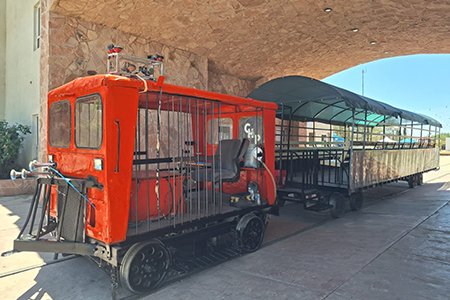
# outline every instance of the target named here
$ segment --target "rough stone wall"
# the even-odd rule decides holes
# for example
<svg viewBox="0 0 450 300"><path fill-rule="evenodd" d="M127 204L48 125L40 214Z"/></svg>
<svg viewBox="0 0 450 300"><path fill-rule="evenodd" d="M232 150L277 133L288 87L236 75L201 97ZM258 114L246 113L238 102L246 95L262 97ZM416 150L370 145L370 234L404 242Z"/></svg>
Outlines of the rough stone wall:
<svg viewBox="0 0 450 300"><path fill-rule="evenodd" d="M208 67L209 63L207 58L182 50L164 45L160 43L108 27L87 22L81 19L62 15L48 11L53 0L42 0L42 28L40 109L41 123L40 131L41 143L40 159L45 160L47 155L45 151L47 140L46 132L47 128L47 95L49 91L78 77L87 76L89 71L100 73L106 73L107 45L112 44L124 47L124 53L137 56L144 57L148 54L160 54L165 56L164 74L168 83L239 96L245 96L254 89L254 82L219 73Z"/></svg>
<svg viewBox="0 0 450 300"><path fill-rule="evenodd" d="M46 130L47 126L47 95L49 91L78 77L87 76L89 71L94 71L98 73L106 73L107 45L112 44L119 45L125 48L124 53L137 56L144 57L148 54L160 54L165 56L165 75L167 83L191 87L204 90L208 89L208 62L206 58L178 49L114 29L84 21L80 19L64 16L48 11L49 1L42 1L42 10L41 82L40 101L40 114L41 118L40 133L41 145L40 158L45 160L46 156L45 150L47 142Z"/></svg>
<svg viewBox="0 0 450 300"><path fill-rule="evenodd" d="M208 67L208 90L212 91L236 96L245 97L252 91L255 89L255 82L250 80L243 79L233 76L227 74L223 74L214 67L214 63L209 60Z"/></svg>
<svg viewBox="0 0 450 300"><path fill-rule="evenodd" d="M145 58L147 54L160 54L165 56L165 70L166 82L179 85L193 87L200 89L207 89L208 81L207 59L189 52L166 46L162 44L114 29L84 21L80 19L65 16L54 13L50 13L49 33L50 37L49 49L50 77L49 85L50 90L81 76L86 76L88 71L93 71L100 73L106 73L106 65L107 45L112 44L124 47L124 53Z"/></svg>
<svg viewBox="0 0 450 300"><path fill-rule="evenodd" d="M450 46L448 31L450 24L450 1L406 0L335 1L331 0L280 0L276 1L260 0L212 0L208 1L190 0L164 0L156 1L134 0L59 0L52 7L53 11L142 36L207 57L215 62L223 72L253 79L268 75L269 79L289 75L302 75L320 79L354 66L371 61L394 56L424 53L447 53ZM329 12L324 11L326 7L333 9Z"/></svg>
<svg viewBox="0 0 450 300"><path fill-rule="evenodd" d="M49 59L49 29L50 21L49 23L50 14L49 9L55 0L41 0L41 21L40 66L40 92L39 97L40 101L39 106L39 120L40 118L39 135L40 140L39 147L39 161L46 161L47 157L47 152L46 148L47 142L47 95L49 91L50 72Z"/></svg>

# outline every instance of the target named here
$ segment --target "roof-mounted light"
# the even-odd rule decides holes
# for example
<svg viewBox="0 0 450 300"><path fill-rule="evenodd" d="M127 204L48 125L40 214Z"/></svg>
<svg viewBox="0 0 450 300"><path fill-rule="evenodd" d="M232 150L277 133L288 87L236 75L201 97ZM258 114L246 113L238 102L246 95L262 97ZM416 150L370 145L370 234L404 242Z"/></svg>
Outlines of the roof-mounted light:
<svg viewBox="0 0 450 300"><path fill-rule="evenodd" d="M113 74L128 76L136 76L140 78L151 79L156 81L156 77L163 76L163 66L164 56L158 54L152 55L148 55L146 59L129 55L123 54L121 51L124 49L122 47L118 47L111 44L107 47L108 51L108 55L107 72Z"/></svg>
<svg viewBox="0 0 450 300"><path fill-rule="evenodd" d="M120 53L123 49L123 47L115 46L114 44L110 44L109 46L108 44L107 50L108 48L108 53Z"/></svg>
<svg viewBox="0 0 450 300"><path fill-rule="evenodd" d="M164 56L157 54L153 55L148 55L147 58L148 59L156 61L162 61L164 60Z"/></svg>

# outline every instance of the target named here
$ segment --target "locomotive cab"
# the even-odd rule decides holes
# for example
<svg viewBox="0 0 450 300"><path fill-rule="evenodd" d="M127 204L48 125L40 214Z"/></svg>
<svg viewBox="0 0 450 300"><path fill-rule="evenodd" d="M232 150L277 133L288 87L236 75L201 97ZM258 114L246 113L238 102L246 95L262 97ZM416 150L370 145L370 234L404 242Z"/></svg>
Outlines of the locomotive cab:
<svg viewBox="0 0 450 300"><path fill-rule="evenodd" d="M227 257L257 250L262 242L267 221L266 215L276 200L276 188L273 174L274 168L275 104L198 90L164 83L162 56L155 56L145 60L112 51L108 59L109 74L79 78L50 92L48 96L48 122L47 163L30 163L30 172L23 170L22 176L38 175L38 183L25 224L14 244L15 251L53 252L84 255L99 260L100 265L109 266L122 285L132 292L147 292L159 286L167 278L174 278L197 268L198 263L182 263L184 272L180 272L180 263L183 258L222 253L213 257ZM209 251L185 255L186 249L198 249L199 242ZM153 266L140 262L139 257L155 262Z"/></svg>

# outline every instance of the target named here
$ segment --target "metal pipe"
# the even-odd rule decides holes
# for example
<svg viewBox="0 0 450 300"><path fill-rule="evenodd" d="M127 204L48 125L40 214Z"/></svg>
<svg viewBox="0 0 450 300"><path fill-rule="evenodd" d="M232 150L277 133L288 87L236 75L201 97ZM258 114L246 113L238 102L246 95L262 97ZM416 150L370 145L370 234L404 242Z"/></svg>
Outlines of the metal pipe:
<svg viewBox="0 0 450 300"><path fill-rule="evenodd" d="M222 172L220 172L219 175L219 180L220 184L219 186L220 198L219 213L222 213L223 200L222 189L223 189ZM221 102L219 102L218 105L218 125L220 129L221 119ZM221 171L222 169L222 160L219 161L219 167ZM222 157L222 150L220 147L219 152L219 157ZM231 134L233 135L233 131Z"/></svg>
<svg viewBox="0 0 450 300"><path fill-rule="evenodd" d="M37 213L38 207L38 203L34 206L34 210L32 216L29 230L29 234L31 235L33 231L35 220ZM52 187L48 185L45 185L44 196L43 205L45 202L45 198L46 200L47 191Z"/></svg>
<svg viewBox="0 0 450 300"><path fill-rule="evenodd" d="M409 148L411 149L413 145L412 141L413 137L413 129L414 131L413 123L415 122L411 121L411 133L410 140L410 144Z"/></svg>
<svg viewBox="0 0 450 300"><path fill-rule="evenodd" d="M52 173L48 172L30 172L24 169L23 168L21 172L19 172L13 169L10 172L10 176L11 180L15 180L20 177L23 179L25 179L29 176L42 175L49 175Z"/></svg>
<svg viewBox="0 0 450 300"><path fill-rule="evenodd" d="M191 141L189 132L190 134L191 127L189 123L190 115L190 111L188 108L188 98L185 98L184 103L185 110L183 114L184 118L184 122L185 133L184 135L186 139L183 146L185 150L184 152L186 155L185 160L191 161L190 157L191 153L191 152L189 148L190 143L186 143L186 141ZM179 201L180 205L179 210L182 215L182 222L184 225L185 211L185 201L183 201L183 177L181 173L181 167L178 176L179 176L180 188L180 197ZM182 162L181 166L185 165Z"/></svg>
<svg viewBox="0 0 450 300"><path fill-rule="evenodd" d="M63 200L61 211L58 212L58 225L56 233L56 241L59 242L61 237L63 222L64 222L64 218L67 201L70 186L67 184ZM55 259L57 259L58 255L58 253L55 253L54 258Z"/></svg>
<svg viewBox="0 0 450 300"><path fill-rule="evenodd" d="M348 179L348 190L349 194L350 194L352 187L352 183L350 179L351 178L352 170L353 151L354 134L354 130L355 122L354 117L355 113L355 109L353 107L352 112L352 117L353 115L352 122L352 127L350 144L349 155L350 160L349 162Z"/></svg>
<svg viewBox="0 0 450 300"><path fill-rule="evenodd" d="M26 228L35 208L33 207L37 206L38 200L40 196L42 186L43 185L38 182L31 202L29 211L26 218L23 226L18 235L17 239L20 239Z"/></svg>
<svg viewBox="0 0 450 300"><path fill-rule="evenodd" d="M82 208L84 200L81 194L80 196L79 194L79 200L78 213L76 219L75 231L74 238L73 240L77 242L78 229L79 225L80 215L82 211ZM83 195L85 193L84 183L81 183L80 191ZM49 202L48 207L50 207L50 203ZM85 226L83 226L83 231L85 228ZM48 223L47 221L47 225L48 227Z"/></svg>
<svg viewBox="0 0 450 300"><path fill-rule="evenodd" d="M281 103L281 127L280 132L281 130L280 143L279 162L279 182L282 182L283 158L284 138L284 103Z"/></svg>
<svg viewBox="0 0 450 300"><path fill-rule="evenodd" d="M47 205L49 205L51 192L51 186L48 186L47 194L45 196L42 204L41 215L41 216L37 230L36 239L34 240L39 240L40 234L42 230L43 223L46 211Z"/></svg>
<svg viewBox="0 0 450 300"><path fill-rule="evenodd" d="M138 222L138 205L137 201L138 197L138 183L139 179L138 174L138 166L136 165L134 166L135 176L135 192L134 199L135 203L134 212L133 212L135 216L135 234L138 234L138 230L137 226ZM140 138L140 131L139 120L140 110L138 105L137 114L137 123L135 135L135 143L134 147L135 149L135 153L134 158L137 159L139 158L140 149L138 147L138 141ZM130 200L130 208L131 206L131 198Z"/></svg>
<svg viewBox="0 0 450 300"><path fill-rule="evenodd" d="M147 162L145 165L146 176L147 194L146 200L147 212L146 221L147 231L151 230L150 229L150 189L149 170L149 166ZM149 133L148 131L149 125L148 116L149 110L148 112L149 106L149 97L148 92L145 92L146 96L145 115L145 128L144 132L145 136L145 159L148 159L149 145L148 137ZM137 190L136 193L138 192Z"/></svg>
<svg viewBox="0 0 450 300"><path fill-rule="evenodd" d="M200 128L199 130L200 122L200 118L199 113L200 115L199 101L197 98L195 101L195 106L196 134L196 151L197 161L199 161L201 152L200 145ZM199 165L196 165L196 176L197 174L196 183L197 187L196 189L197 207L198 205L198 200L201 194L198 187L199 186L200 174L200 169ZM192 221L192 216L193 214L191 209L191 211L191 219Z"/></svg>
<svg viewBox="0 0 450 300"><path fill-rule="evenodd" d="M441 129L439 129L441 128L437 129L438 127L437 126L435 127L438 131L439 138L438 142L439 140L438 145L439 150L441 147L441 136L440 138L441 134Z"/></svg>
<svg viewBox="0 0 450 300"><path fill-rule="evenodd" d="M275 181L272 174L271 173L268 169L266 165L261 160L261 164L262 163L264 168L261 171L262 176L261 177L261 187L260 196L261 198L263 194L264 196L264 189L265 185L264 178L264 169L265 169L267 169L266 170L273 180L273 184L276 192L276 186ZM265 140L264 121L264 111L265 110L261 109L261 114L260 118L261 122L261 132L260 137L261 135L261 141L264 146L265 144ZM262 204L260 200L261 199L255 199L257 200L257 204L260 205ZM258 202L259 200L259 204Z"/></svg>
<svg viewBox="0 0 450 300"><path fill-rule="evenodd" d="M254 136L255 140L255 146L259 146L258 136L259 132L258 127L258 110L256 107L255 112L255 132ZM256 183L258 187L258 191L259 189L259 175L260 169L259 171L260 163L257 159L255 162L256 166Z"/></svg>
<svg viewBox="0 0 450 300"><path fill-rule="evenodd" d="M207 151L207 132L206 134L207 128L207 104L206 100L203 100L203 150L204 160L206 163L208 154ZM205 207L206 209L206 204L208 201L208 185L206 182L206 187L204 187L205 191L205 196L206 200ZM196 217L200 218L201 216L201 201L199 200L198 212L198 216ZM209 178L207 176L207 168L204 168L205 178Z"/></svg>
<svg viewBox="0 0 450 300"><path fill-rule="evenodd" d="M33 172L38 168L45 167L50 167L54 168L56 167L56 163L55 162L47 163L43 163L36 161L38 160L34 160L29 163L29 169L32 173Z"/></svg>
<svg viewBox="0 0 450 300"><path fill-rule="evenodd" d="M214 142L213 135L213 131L215 130L214 125L215 118L214 117L214 102L210 102L210 114L211 114L209 122L210 126L208 126L207 130L209 130L210 135L211 155L213 154L213 146ZM213 206L215 202L215 185L216 183L215 179L216 171L215 160L214 158L211 162L212 167L211 172L212 173L211 188L212 192L211 195ZM220 128L218 125L217 129L217 133L218 141L220 138ZM208 215L208 211L209 209L208 204L208 200L205 205L206 207L206 215Z"/></svg>
<svg viewBox="0 0 450 300"><path fill-rule="evenodd" d="M364 127L363 142L363 150L365 150L366 142L366 138L367 122L367 110L365 110L365 114Z"/></svg>
<svg viewBox="0 0 450 300"><path fill-rule="evenodd" d="M180 134L182 130L180 127L180 120L182 109L182 97L178 96L177 99L177 129L178 127L177 136L177 141L178 157L181 157L181 164L183 161L183 153L181 143L181 138ZM175 210L174 215L175 220L177 220L178 215L176 211ZM180 213L181 216L184 214ZM175 144L175 142L172 143Z"/></svg>
<svg viewBox="0 0 450 300"><path fill-rule="evenodd" d="M291 175L291 182L293 179L293 174L292 159L292 155L290 152L291 136L291 132L292 114L292 107L288 107L289 111L289 115L288 134L288 141L287 146L288 162L287 167L288 165L290 169L289 172Z"/></svg>
<svg viewBox="0 0 450 300"><path fill-rule="evenodd" d="M161 132L161 109L162 93L162 89L160 86L160 93L158 94L157 113L157 135L156 152L156 156L158 160L160 158L160 154ZM161 216L160 203L160 164L158 161L157 165L156 176L156 183L157 201L158 219L157 224L158 228L160 228L160 220Z"/></svg>
<svg viewBox="0 0 450 300"><path fill-rule="evenodd" d="M421 148L423 141L422 139L423 135L423 122L421 125L420 136L419 148L420 146Z"/></svg>
<svg viewBox="0 0 450 300"><path fill-rule="evenodd" d="M188 97L188 105L189 109L188 109L190 121L191 125L188 131L188 141L193 141L194 136L192 132L193 128L194 123L195 125L195 120L193 120L191 101L190 97L189 99ZM192 159L192 155L193 155L192 151L196 151L195 150L197 146L195 145L191 145L189 155L189 164L188 168L189 172L188 174L192 174L192 164L191 166ZM188 189L189 193L189 197L191 197L192 190L191 186L191 182L189 180L188 176L186 176L187 180ZM191 213L192 207L192 201L189 201L189 214ZM189 216L189 221L191 221L191 219ZM195 112L194 115L195 117Z"/></svg>
<svg viewBox="0 0 450 300"><path fill-rule="evenodd" d="M168 197L172 196L172 207L173 213L175 216L177 212L176 209L176 202L177 200L175 194L176 196L175 189L175 165L173 162L172 167L173 171L172 176L173 174L172 183L172 189L173 189L172 193L173 194ZM175 98L176 97L172 96L171 101L171 110L168 106L168 113L170 110L170 112L172 116L172 123L175 124ZM173 142L175 139L175 131L172 131L172 136L171 136L170 123L170 117L168 117L168 151L170 151L170 136ZM172 157L175 157L175 147L172 147ZM169 170L169 183L171 178L170 169ZM173 218L173 225L175 225L175 218ZM170 203L168 203L168 204L170 208Z"/></svg>

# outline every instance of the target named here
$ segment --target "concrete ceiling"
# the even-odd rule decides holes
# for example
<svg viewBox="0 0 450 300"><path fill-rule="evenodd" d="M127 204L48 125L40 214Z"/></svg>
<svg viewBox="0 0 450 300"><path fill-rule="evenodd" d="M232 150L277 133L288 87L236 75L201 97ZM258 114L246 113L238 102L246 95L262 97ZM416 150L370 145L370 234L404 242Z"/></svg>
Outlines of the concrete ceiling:
<svg viewBox="0 0 450 300"><path fill-rule="evenodd" d="M303 75L320 79L359 64L387 57L423 53L450 53L450 1L442 0L265 0L157 0L56 0L51 8L54 12L82 19L155 40L162 43L208 57L218 71L253 80L266 79L287 75ZM325 8L331 8L332 12L324 12Z"/></svg>

